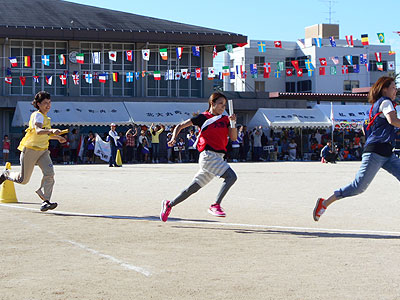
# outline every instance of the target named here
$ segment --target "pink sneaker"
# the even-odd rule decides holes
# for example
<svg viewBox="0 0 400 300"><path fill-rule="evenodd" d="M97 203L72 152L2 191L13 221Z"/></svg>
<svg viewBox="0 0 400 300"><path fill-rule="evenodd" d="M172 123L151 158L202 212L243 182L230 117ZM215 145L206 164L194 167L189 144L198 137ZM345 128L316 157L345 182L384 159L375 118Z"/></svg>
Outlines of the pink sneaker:
<svg viewBox="0 0 400 300"><path fill-rule="evenodd" d="M171 211L172 207L170 205L170 201L166 200L162 201L162 208L160 214L160 220L164 222L166 222Z"/></svg>
<svg viewBox="0 0 400 300"><path fill-rule="evenodd" d="M323 205L323 201L326 200L322 198L318 198L314 209L313 214L314 221L318 221L320 217L325 211L327 208Z"/></svg>
<svg viewBox="0 0 400 300"><path fill-rule="evenodd" d="M209 207L208 212L213 215L219 217L225 217L226 215L225 213L219 204L214 204Z"/></svg>

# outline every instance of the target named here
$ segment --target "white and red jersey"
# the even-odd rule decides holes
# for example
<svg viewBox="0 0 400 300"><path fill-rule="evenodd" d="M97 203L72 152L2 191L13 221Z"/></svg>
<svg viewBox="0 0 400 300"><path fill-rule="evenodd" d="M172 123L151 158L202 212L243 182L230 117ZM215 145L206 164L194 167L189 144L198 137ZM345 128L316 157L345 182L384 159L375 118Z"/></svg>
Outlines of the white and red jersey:
<svg viewBox="0 0 400 300"><path fill-rule="evenodd" d="M208 120L216 116L207 111L191 119L192 123L197 126L201 128L200 134L197 141L197 149L200 153L205 150L209 150L222 153L227 153L228 135L229 131L230 123L228 116L222 116L218 119L202 129L203 124Z"/></svg>

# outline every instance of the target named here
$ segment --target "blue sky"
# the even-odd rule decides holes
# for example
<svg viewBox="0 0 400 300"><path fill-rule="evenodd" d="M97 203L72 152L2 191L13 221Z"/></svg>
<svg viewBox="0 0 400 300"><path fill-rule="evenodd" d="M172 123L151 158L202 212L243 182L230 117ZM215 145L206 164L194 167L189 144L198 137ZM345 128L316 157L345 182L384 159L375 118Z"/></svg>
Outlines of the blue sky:
<svg viewBox="0 0 400 300"><path fill-rule="evenodd" d="M258 40L271 40L294 41L300 38L304 38L304 28L311 25L322 23L329 23L329 1L321 0L286 0L282 1L266 0L241 1L237 0L223 1L210 0L192 1L160 1L148 0L144 1L126 0L81 0L72 2L132 13L152 17L238 33L246 35L251 39ZM398 13L400 9L400 0L387 0L382 2L367 0L334 0L332 4L332 13L331 17L332 23L339 24L340 38L344 39L346 35L353 35L354 39L360 39L361 34L368 34L370 44L378 44L377 33L382 31L385 35L385 44L389 44L396 53L396 71L400 73L400 36L392 31L400 31L400 23ZM216 57L222 59L222 55ZM385 5L381 7L381 3Z"/></svg>

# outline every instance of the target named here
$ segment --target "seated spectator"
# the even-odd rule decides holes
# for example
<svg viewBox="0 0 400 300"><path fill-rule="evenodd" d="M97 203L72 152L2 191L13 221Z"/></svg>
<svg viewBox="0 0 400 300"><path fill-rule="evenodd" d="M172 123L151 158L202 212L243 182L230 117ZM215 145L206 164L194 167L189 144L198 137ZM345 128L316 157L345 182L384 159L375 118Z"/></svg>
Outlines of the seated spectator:
<svg viewBox="0 0 400 300"><path fill-rule="evenodd" d="M335 151L332 147L332 145L331 141L327 141L327 143L325 147L321 150L321 156L326 163L330 162L331 163L336 163L337 157L337 155Z"/></svg>

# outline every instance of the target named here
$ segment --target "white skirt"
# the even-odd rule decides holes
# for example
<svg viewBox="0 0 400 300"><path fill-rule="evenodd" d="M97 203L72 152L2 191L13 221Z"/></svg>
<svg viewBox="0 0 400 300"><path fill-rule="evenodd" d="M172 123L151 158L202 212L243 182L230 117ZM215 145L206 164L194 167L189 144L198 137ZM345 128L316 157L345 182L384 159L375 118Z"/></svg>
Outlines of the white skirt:
<svg viewBox="0 0 400 300"><path fill-rule="evenodd" d="M196 175L195 174L194 181L202 187L209 183L215 176L219 177L223 175L230 167L226 161L223 158L225 154L207 150L200 152L199 163L200 169Z"/></svg>

